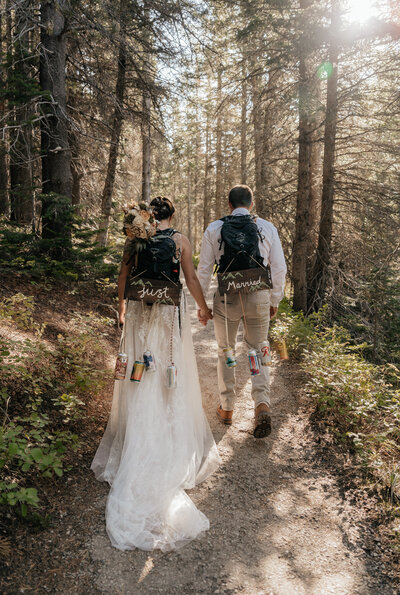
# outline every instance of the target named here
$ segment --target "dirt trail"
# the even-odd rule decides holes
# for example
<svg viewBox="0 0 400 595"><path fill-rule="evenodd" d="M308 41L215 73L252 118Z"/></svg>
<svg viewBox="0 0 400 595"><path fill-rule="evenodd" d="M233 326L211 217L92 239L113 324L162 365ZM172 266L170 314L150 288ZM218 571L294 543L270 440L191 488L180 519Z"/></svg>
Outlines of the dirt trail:
<svg viewBox="0 0 400 595"><path fill-rule="evenodd" d="M273 433L265 440L255 440L251 434L253 413L249 377L244 353L240 356L237 371L238 399L233 426L229 428L220 425L215 416L217 400L215 359L216 348L211 324L205 329L195 325L193 331L203 392L204 405L223 461L221 469L189 495L210 520L210 532L180 550L170 553L134 551L121 552L111 547L106 534L103 516L108 487L95 481L88 470L89 460L82 468L80 489L65 506L59 524L39 536L35 546L43 550L43 569L31 569L27 560L25 582L12 592L34 592L131 594L164 593L172 594L231 593L288 595L295 594L390 594L399 592L383 574L378 550L365 552L366 529L361 512L342 495L337 480L324 464L321 449L310 427L307 411L302 407L306 400L294 367L287 362L275 362L272 372ZM87 494L82 498L82 484Z"/></svg>

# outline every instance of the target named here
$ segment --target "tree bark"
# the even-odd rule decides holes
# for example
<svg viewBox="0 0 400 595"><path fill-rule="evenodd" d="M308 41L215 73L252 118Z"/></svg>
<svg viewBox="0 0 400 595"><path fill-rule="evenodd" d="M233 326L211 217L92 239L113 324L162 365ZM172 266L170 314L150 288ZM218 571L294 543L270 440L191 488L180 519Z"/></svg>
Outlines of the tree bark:
<svg viewBox="0 0 400 595"><path fill-rule="evenodd" d="M70 129L70 134L69 139L71 150L71 171L73 183L72 184L72 205L75 207L79 206L81 202L81 181L84 175L82 169L80 165L81 156L79 138L78 133L74 130Z"/></svg>
<svg viewBox="0 0 400 595"><path fill-rule="evenodd" d="M97 236L97 240L102 246L106 246L107 242L112 205L112 197L115 181L118 152L123 121L123 104L125 91L126 77L126 43L123 22L126 17L125 10L125 0L121 0L120 10L121 36L119 44L117 78L115 92L115 104L112 127L109 155L107 170L102 196L102 217L101 228Z"/></svg>
<svg viewBox="0 0 400 595"><path fill-rule="evenodd" d="M188 238L191 246L193 242L192 229L192 207L191 184L191 175L189 162L188 161L187 172L187 218Z"/></svg>
<svg viewBox="0 0 400 595"><path fill-rule="evenodd" d="M206 117L205 146L204 176L204 183L203 206L203 229L205 230L209 224L211 219L210 214L210 189L209 178L210 162L209 158L210 142L210 137L209 116L208 111Z"/></svg>
<svg viewBox="0 0 400 595"><path fill-rule="evenodd" d="M151 96L149 90L144 88L142 99L142 128L141 126L142 134L142 200L147 203L150 203L151 189Z"/></svg>
<svg viewBox="0 0 400 595"><path fill-rule="evenodd" d="M243 56L242 69L241 101L241 184L247 184L247 83L246 63Z"/></svg>
<svg viewBox="0 0 400 595"><path fill-rule="evenodd" d="M315 159L317 155L317 149L313 147L317 127L316 118L317 107L315 95L316 89L313 81L314 73L312 52L310 44L309 35L306 30L306 25L308 17L307 10L311 4L310 0L301 0L300 5L303 34L300 40L299 55L299 138L297 200L296 205L295 228L292 257L293 306L295 310L301 310L307 312L309 291L307 275L307 264L312 257L310 253L313 243L311 239L318 203L316 179L318 165Z"/></svg>
<svg viewBox="0 0 400 595"><path fill-rule="evenodd" d="M71 151L72 196L72 206L79 207L81 200L81 181L84 175L83 171L82 162L80 137L80 133L76 126L74 121L78 118L82 98L82 94L76 91L76 87L72 85L68 89L68 105L67 105L69 116L69 143ZM69 55L76 59L78 55L79 49L77 40L73 40L69 45ZM76 72L71 73L76 77Z"/></svg>
<svg viewBox="0 0 400 595"><path fill-rule="evenodd" d="M32 6L30 0L25 0L15 6L14 19L14 25L12 49L12 71L13 104L12 127L10 131L10 204L11 210L10 219L24 225L32 223L34 212L34 198L32 174L32 130L29 121L31 117L30 99L29 95L33 92L29 88L31 77L29 31L32 15Z"/></svg>
<svg viewBox="0 0 400 595"><path fill-rule="evenodd" d="M0 141L0 215L4 215L8 216L9 212L8 187L8 175L7 152L7 144L5 138L1 138ZM3 32L5 25L2 18L2 14L0 12L0 85L3 89L6 83L6 78L4 70L4 52L3 41L6 36ZM5 103L3 100L0 104L0 119L4 119L5 109Z"/></svg>
<svg viewBox="0 0 400 595"><path fill-rule="evenodd" d="M215 215L218 220L222 216L223 204L224 199L223 194L223 167L222 144L222 68L221 65L218 69L217 78L217 106L216 137L216 182L215 205Z"/></svg>
<svg viewBox="0 0 400 595"><path fill-rule="evenodd" d="M68 247L71 230L70 220L72 187L71 162L71 155L68 140L68 122L66 108L66 82L65 78L66 62L66 37L65 39L67 2L63 0L49 0L42 2L40 11L41 21L40 82L43 95L44 109L44 117L41 127L42 175L42 237L49 240L57 238L64 241L64 248Z"/></svg>
<svg viewBox="0 0 400 595"><path fill-rule="evenodd" d="M264 123L262 103L261 74L259 71L259 62L257 54L252 54L251 65L251 83L253 126L254 157L255 165L255 177L254 196L257 213L261 216L264 210L263 197L262 170L263 150L264 139L263 136L263 125Z"/></svg>
<svg viewBox="0 0 400 595"><path fill-rule="evenodd" d="M313 310L317 311L322 305L325 294L328 279L331 254L333 215L335 171L334 173L338 99L337 89L338 73L338 47L334 39L331 43L329 59L333 68L332 73L327 82L327 98L324 143L323 177L322 184L321 213L317 251L311 288L310 303ZM332 17L332 26L338 20Z"/></svg>
<svg viewBox="0 0 400 595"><path fill-rule="evenodd" d="M271 145L272 138L273 118L272 108L274 101L274 96L276 85L279 75L279 69L275 70L270 70L267 84L265 90L265 97L263 102L261 118L263 118L261 156L259 156L260 164L260 178L259 185L261 189L259 194L263 197L259 202L258 214L265 219L269 219L272 214L271 196L272 174L270 163Z"/></svg>
<svg viewBox="0 0 400 595"><path fill-rule="evenodd" d="M292 258L292 278L294 291L293 300L293 306L295 310L307 311L307 286L306 269L309 223L310 171L311 149L311 134L312 130L308 108L310 92L309 73L307 69L305 53L302 52L299 59L299 140L297 197L296 208L295 231Z"/></svg>
<svg viewBox="0 0 400 595"><path fill-rule="evenodd" d="M318 242L318 237L321 208L322 180L322 145L319 138L320 134L319 130L322 123L321 110L315 110L313 117L313 125L311 133L310 168L310 186L309 197L308 220L307 246L306 265L307 293L307 313L311 308L310 301L312 280ZM320 80L314 77L313 94L317 103L320 105L321 101L321 89Z"/></svg>

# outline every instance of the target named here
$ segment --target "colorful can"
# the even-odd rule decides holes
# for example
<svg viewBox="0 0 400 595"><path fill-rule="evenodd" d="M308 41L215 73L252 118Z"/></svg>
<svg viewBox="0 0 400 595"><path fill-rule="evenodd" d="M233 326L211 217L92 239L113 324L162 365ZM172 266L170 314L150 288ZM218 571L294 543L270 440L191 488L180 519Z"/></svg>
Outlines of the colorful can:
<svg viewBox="0 0 400 595"><path fill-rule="evenodd" d="M145 351L143 355L143 359L145 366L146 371L155 372L156 370L155 358L151 351L147 350L148 351Z"/></svg>
<svg viewBox="0 0 400 595"><path fill-rule="evenodd" d="M229 347L223 349L225 360L226 365L229 369L231 367L235 367L237 364L234 354L233 350Z"/></svg>
<svg viewBox="0 0 400 595"><path fill-rule="evenodd" d="M140 361L135 361L132 371L131 375L130 380L134 382L140 382L142 378L143 372L145 368L145 363Z"/></svg>
<svg viewBox="0 0 400 595"><path fill-rule="evenodd" d="M248 352L249 366L252 377L254 375L258 375L260 372L260 368L256 350L251 348Z"/></svg>
<svg viewBox="0 0 400 595"><path fill-rule="evenodd" d="M167 367L166 385L168 389L173 389L177 387L177 370L176 365L172 364Z"/></svg>
<svg viewBox="0 0 400 595"><path fill-rule="evenodd" d="M119 380L124 380L126 376L126 373L128 361L128 356L125 352L120 352L117 356L115 368L114 379Z"/></svg>
<svg viewBox="0 0 400 595"><path fill-rule="evenodd" d="M261 355L260 357L261 365L264 366L271 366L272 362L270 344L268 340L265 341L260 344L260 351Z"/></svg>

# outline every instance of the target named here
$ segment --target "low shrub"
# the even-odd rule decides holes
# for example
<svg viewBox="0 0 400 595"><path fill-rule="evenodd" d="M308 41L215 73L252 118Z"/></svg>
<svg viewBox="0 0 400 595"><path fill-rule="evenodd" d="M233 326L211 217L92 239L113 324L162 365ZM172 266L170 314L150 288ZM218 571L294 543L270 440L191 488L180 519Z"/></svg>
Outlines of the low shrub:
<svg viewBox="0 0 400 595"><path fill-rule="evenodd" d="M289 351L294 357L298 358L302 367L309 376L308 391L315 398L317 409L336 438L356 453L359 461L392 500L400 497L400 392L397 387L400 375L395 365L377 366L365 360L362 353L367 344L353 345L348 331L338 326L328 327L324 326L324 312L308 317L293 312L287 302L282 305L282 314L272 326L271 336L274 340L282 337L286 340Z"/></svg>
<svg viewBox="0 0 400 595"><path fill-rule="evenodd" d="M35 303L32 297L19 293L0 302L0 318L8 323L12 321L15 327L27 331L21 335L17 332L13 338L4 332L0 337L0 410L2 418L0 429L0 504L18 508L24 517L29 508L39 505L40 494L37 487L38 477L47 478L61 476L67 470L66 455L79 446L77 423L84 413L84 397L101 386L107 375L93 364L103 355L98 340L105 326L113 323L112 319L96 317L93 313L83 316L77 314L71 319L68 332L58 335L56 343L50 346L42 340L44 326L34 322Z"/></svg>

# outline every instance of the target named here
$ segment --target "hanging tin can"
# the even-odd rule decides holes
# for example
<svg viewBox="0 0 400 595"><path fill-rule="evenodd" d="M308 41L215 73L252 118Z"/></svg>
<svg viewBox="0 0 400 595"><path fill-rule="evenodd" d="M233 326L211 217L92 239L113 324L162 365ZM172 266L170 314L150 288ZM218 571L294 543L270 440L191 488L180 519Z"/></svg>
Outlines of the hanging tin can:
<svg viewBox="0 0 400 595"><path fill-rule="evenodd" d="M251 348L248 352L249 366L252 377L254 375L258 375L260 372L260 368L256 350Z"/></svg>
<svg viewBox="0 0 400 595"><path fill-rule="evenodd" d="M260 344L260 354L261 352L260 361L262 366L271 366L272 362L270 344L268 340L265 341Z"/></svg>
<svg viewBox="0 0 400 595"><path fill-rule="evenodd" d="M172 364L167 367L166 384L167 388L170 389L175 389L177 386L177 370L176 365Z"/></svg>
<svg viewBox="0 0 400 595"><path fill-rule="evenodd" d="M128 361L128 356L125 352L120 352L117 356L115 368L114 379L119 380L124 380L126 376L126 373Z"/></svg>
<svg viewBox="0 0 400 595"><path fill-rule="evenodd" d="M140 382L142 378L143 372L145 368L145 366L144 362L139 361L135 361L132 371L131 375L130 380L134 382Z"/></svg>
<svg viewBox="0 0 400 595"><path fill-rule="evenodd" d="M156 371L156 367L155 360L154 356L150 350L146 350L143 355L143 359L145 366L146 371L154 372Z"/></svg>
<svg viewBox="0 0 400 595"><path fill-rule="evenodd" d="M234 354L233 350L229 347L223 349L225 360L226 365L229 369L231 367L235 367L237 364Z"/></svg>
<svg viewBox="0 0 400 595"><path fill-rule="evenodd" d="M288 360L289 358L286 343L284 339L282 338L277 341L276 346L279 356L281 360Z"/></svg>

